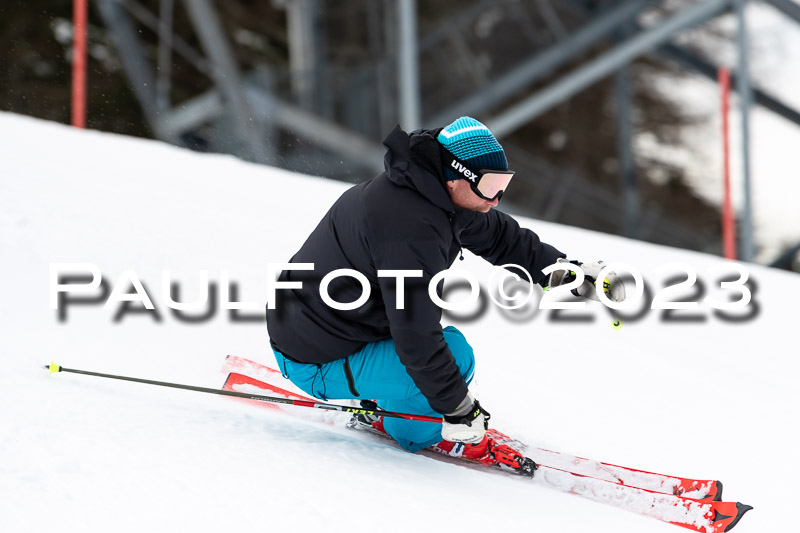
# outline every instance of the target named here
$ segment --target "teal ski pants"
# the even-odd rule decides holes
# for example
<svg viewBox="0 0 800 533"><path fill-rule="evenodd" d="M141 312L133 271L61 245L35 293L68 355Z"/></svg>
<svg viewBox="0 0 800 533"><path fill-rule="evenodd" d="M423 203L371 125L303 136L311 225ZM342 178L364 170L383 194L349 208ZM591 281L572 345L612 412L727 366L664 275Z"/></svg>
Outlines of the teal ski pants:
<svg viewBox="0 0 800 533"><path fill-rule="evenodd" d="M442 416L431 408L427 400L407 372L397 353L392 338L367 344L363 349L343 359L320 365L293 362L276 350L274 353L283 377L287 378L309 395L325 400L334 399L365 399L376 400L379 406L384 410L431 416ZM441 441L441 423L413 421L397 418L384 418L384 427L389 435L405 449L414 452L437 443ZM474 353L461 331L449 325L443 329L443 336L467 385L471 382L474 374ZM348 365L353 380L348 379Z"/></svg>

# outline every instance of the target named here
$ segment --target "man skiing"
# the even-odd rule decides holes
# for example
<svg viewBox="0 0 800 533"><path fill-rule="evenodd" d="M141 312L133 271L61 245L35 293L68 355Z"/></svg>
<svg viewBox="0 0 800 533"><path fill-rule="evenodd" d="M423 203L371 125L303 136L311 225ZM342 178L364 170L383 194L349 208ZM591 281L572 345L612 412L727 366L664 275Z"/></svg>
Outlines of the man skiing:
<svg viewBox="0 0 800 533"><path fill-rule="evenodd" d="M428 295L428 285L433 276L449 267L465 248L495 265L516 264L530 272L535 283L548 284L541 270L566 256L504 213L494 210L513 176L502 147L485 125L470 117L462 117L444 128L407 133L396 127L386 138L385 172L350 189L336 201L290 263L312 263L315 270L285 269L279 279L284 282L301 282L303 287L279 291L274 309L267 309L267 322L271 345L282 375L310 395L323 399L372 399L385 410L444 417L442 425L394 418L355 421L384 431L402 447L412 452L429 447L441 452L489 464L503 463L518 470L522 457L496 438L499 433L487 433L489 414L467 389L474 372L474 353L463 334L452 326L441 328L441 310ZM357 309L339 310L329 306L319 297L323 276L339 268L360 272L369 283L371 297ZM357 278L342 275L323 287L336 302L352 302L360 297L364 288ZM602 265L574 263L585 271L587 281L577 289L579 295L596 298L593 283ZM622 284L611 274L611 299L621 299ZM396 277L400 271L414 271L414 276Z"/></svg>

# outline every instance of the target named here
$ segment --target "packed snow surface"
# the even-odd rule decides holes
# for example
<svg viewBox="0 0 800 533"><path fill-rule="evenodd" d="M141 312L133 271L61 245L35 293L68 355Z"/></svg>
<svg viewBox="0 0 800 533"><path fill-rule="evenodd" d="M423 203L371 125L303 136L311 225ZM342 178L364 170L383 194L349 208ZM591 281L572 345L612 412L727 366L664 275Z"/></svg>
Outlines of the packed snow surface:
<svg viewBox="0 0 800 533"><path fill-rule="evenodd" d="M260 309L266 300L268 264L287 262L347 184L246 163L227 156L197 154L158 143L72 128L0 112L0 262L3 302L0 324L0 530L9 532L204 531L417 531L676 532L675 526L537 486L526 479L489 473L405 452L342 426L324 424L216 396L70 374L49 374L42 366L54 361L66 367L219 388L224 378L220 372L226 354L235 354L274 366ZM610 310L594 302L582 311L502 311L490 301L483 312L455 312L444 319L462 330L476 350L477 368L473 390L492 414L495 427L531 444L646 470L725 482L725 498L755 506L736 529L740 533L785 530L786 517L795 507L791 488L798 477L798 310L800 276L747 264L753 300L742 310L719 314L702 301L706 295L721 301L740 299L736 289L724 289L710 268L724 263L718 258L519 217L520 222L575 259L625 262L640 272L648 287L639 313L628 313L621 330L612 329ZM51 266L58 263L94 265L106 286L107 297L93 289L83 305L67 304L63 320L51 306ZM164 290L172 279L181 286L177 301L189 302L202 295L204 270L217 288L215 313L187 312L196 322L181 320L168 306ZM656 291L687 278L675 262L697 272L698 284L668 295L670 300L700 302L698 309L669 312L648 309ZM472 271L486 288L495 269L468 253L456 267ZM156 309L144 313L139 303L120 303L131 289L132 272ZM226 299L245 303L236 320L221 305ZM728 264L724 281L739 277ZM228 281L238 289L223 299ZM453 302L468 292L453 290Z"/></svg>

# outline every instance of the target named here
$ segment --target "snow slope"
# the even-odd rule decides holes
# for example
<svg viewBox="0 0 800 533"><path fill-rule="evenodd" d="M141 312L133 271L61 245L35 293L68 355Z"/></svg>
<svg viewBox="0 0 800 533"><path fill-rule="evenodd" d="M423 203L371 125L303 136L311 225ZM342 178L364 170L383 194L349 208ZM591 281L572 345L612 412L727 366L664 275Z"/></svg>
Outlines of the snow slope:
<svg viewBox="0 0 800 533"><path fill-rule="evenodd" d="M225 354L232 353L273 365L262 320L235 322L220 308L212 318L192 325L178 320L165 305L161 275L166 268L181 285L182 302L199 296L203 268L219 284L226 269L239 287L238 299L261 307L266 298L267 263L285 262L347 185L246 163L224 155L201 155L154 142L71 128L0 112L0 276L3 299L0 326L0 530L12 532L57 531L433 531L459 529L474 531L629 532L680 531L674 526L542 488L523 479L489 474L406 453L340 427L327 426L214 396L68 374L50 375L41 367L52 360L68 367L214 387L222 386L220 370ZM449 317L466 334L477 354L477 377L473 387L501 429L529 442L597 459L671 474L724 480L726 497L756 506L735 530L741 533L783 530L800 470L793 458L798 448L798 311L800 276L748 264L756 288L749 320L725 321L701 304L695 321L665 320L661 311L645 311L615 332L608 311L594 303L583 313L589 321L555 320L544 310L511 320L491 304L477 319ZM662 286L657 267L679 260L697 271L710 296L720 292L705 270L720 259L528 219L519 220L574 258L624 261L638 268L651 288ZM69 306L63 323L49 306L49 266L58 262L94 263L112 290L125 269L136 271L159 313L127 313L115 322L118 304ZM485 283L493 269L470 254L459 267L470 269ZM675 296L698 300L691 289Z"/></svg>

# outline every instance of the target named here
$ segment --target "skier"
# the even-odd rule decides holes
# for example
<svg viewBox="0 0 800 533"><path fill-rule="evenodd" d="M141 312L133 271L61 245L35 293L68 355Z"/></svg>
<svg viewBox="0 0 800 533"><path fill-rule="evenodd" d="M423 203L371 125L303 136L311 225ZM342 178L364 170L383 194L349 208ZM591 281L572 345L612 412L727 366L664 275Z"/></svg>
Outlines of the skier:
<svg viewBox="0 0 800 533"><path fill-rule="evenodd" d="M406 133L397 126L386 138L385 172L348 190L335 202L290 263L313 263L313 270L284 269L278 281L302 283L302 287L278 291L274 308L266 311L271 346L283 376L316 398L376 400L378 407L388 410L443 417L443 424L358 415L350 424L370 427L388 434L402 447L413 452L426 448L488 464L500 463L517 470L524 468L521 455L488 430L489 414L468 390L474 371L474 352L459 329L440 326L441 310L428 295L428 284L435 274L448 268L465 248L495 265L518 264L531 273L534 283L549 284L541 269L565 258L564 254L500 211L494 210L513 176L502 147L486 126L471 117L462 117L443 128ZM371 295L364 304L353 310L335 310L321 299L322 276L338 269L351 269L365 276ZM353 276L340 276L324 287L335 302L353 302L362 296L363 284ZM587 277L576 293L596 299L593 282L603 265L574 263L573 268L582 268ZM624 299L623 286L614 274L608 275L610 299ZM378 276L378 271L416 270L417 277ZM563 283L565 275L553 276L552 285Z"/></svg>

